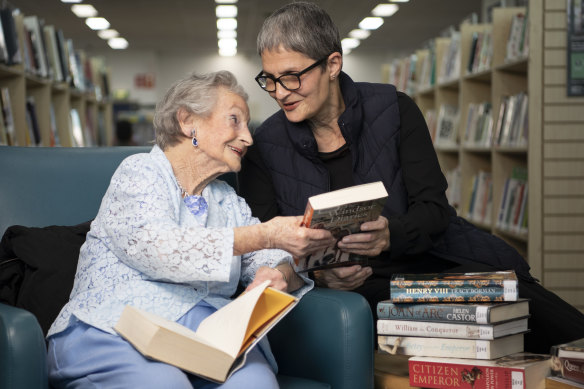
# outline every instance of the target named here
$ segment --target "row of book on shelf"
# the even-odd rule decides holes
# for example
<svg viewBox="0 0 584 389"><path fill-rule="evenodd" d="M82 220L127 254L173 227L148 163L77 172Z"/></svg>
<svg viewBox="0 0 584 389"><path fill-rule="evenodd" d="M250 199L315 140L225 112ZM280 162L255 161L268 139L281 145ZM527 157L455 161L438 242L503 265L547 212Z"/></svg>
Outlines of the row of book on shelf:
<svg viewBox="0 0 584 389"><path fill-rule="evenodd" d="M72 39L65 37L62 30L46 23L36 15L23 15L19 10L5 6L0 11L0 62L8 66L23 64L26 73L59 83L65 83L82 92L93 92L98 100L110 95L107 70L103 57L89 57L81 50L76 50ZM19 40L20 35L23 39Z"/></svg>
<svg viewBox="0 0 584 389"><path fill-rule="evenodd" d="M13 108L8 87L0 87L0 146L42 146L42 136L39 125L37 113L37 107L33 95L26 98L25 114L27 130L25 134L25 144L20 145L15 134L15 128ZM106 119L103 111L93 111L90 106L86 106L85 113L85 125L83 125L80 113L77 108L71 108L69 113L68 122L68 131L65 132L71 137L67 144L78 147L104 145L107 143L106 138L106 127L105 123ZM48 135L50 139L46 144L51 147L62 145L57 127L54 105L51 103L49 112L50 116L50 131ZM93 118L96 113L97 118Z"/></svg>
<svg viewBox="0 0 584 389"><path fill-rule="evenodd" d="M458 80L462 74L474 74L489 71L492 65L493 53L493 25L486 25L482 31L474 31L470 40L468 49L469 55L467 62L462 65L461 52L461 31L451 28L448 34L449 42L444 54L440 59L436 56L437 49L435 40L428 41L425 49L412 54L404 58L394 60L387 67L387 74L388 82L395 85L400 90L410 94L431 89L434 85ZM508 39L506 44L504 61L508 63L527 58L529 50L528 43L527 13L519 12L512 16ZM477 24L473 20L465 22L471 24ZM440 66L436 66L438 60L440 60ZM419 69L419 74L416 74L416 69Z"/></svg>
<svg viewBox="0 0 584 389"><path fill-rule="evenodd" d="M584 339L552 347L549 354L534 354L524 352L523 335L529 331L529 299L519 298L517 277L513 271L495 272L412 274L394 274L390 282L391 299L379 302L377 306L377 317L378 351L381 355L406 356L409 385L416 387L449 389L454 388L505 388L544 389L549 378L557 382L565 380L575 385L584 384Z"/></svg>
<svg viewBox="0 0 584 389"><path fill-rule="evenodd" d="M524 91L514 95L502 96L495 124L491 102L471 103L468 106L466 122L461 130L462 143L467 147L489 148L494 145L500 147L526 147L528 139L528 95ZM439 148L458 147L459 141L460 113L457 105L443 104L437 110L431 109L426 111L425 116L434 145Z"/></svg>

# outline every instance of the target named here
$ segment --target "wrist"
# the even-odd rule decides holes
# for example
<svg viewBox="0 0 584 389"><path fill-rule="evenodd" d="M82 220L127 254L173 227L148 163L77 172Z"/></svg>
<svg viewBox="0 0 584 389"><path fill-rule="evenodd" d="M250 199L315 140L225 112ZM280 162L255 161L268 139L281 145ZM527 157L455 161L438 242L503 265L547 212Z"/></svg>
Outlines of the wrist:
<svg viewBox="0 0 584 389"><path fill-rule="evenodd" d="M282 275L284 282L286 282L288 285L288 278L285 272L281 269L277 267L274 268L274 269L280 272Z"/></svg>

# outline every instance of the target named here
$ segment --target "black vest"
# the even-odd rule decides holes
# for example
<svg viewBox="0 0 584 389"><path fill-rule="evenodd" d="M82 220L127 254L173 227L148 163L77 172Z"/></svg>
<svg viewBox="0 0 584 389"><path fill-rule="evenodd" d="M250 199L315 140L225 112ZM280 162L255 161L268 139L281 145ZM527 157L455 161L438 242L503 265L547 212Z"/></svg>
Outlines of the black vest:
<svg viewBox="0 0 584 389"><path fill-rule="evenodd" d="M352 174L354 183L361 184L380 180L384 182L390 198L383 212L386 217L397 214L404 214L407 210L407 194L402 176L398 150L400 135L400 118L396 90L394 86L385 84L355 83L345 74L341 72L340 81L346 109L339 119L338 123L346 142L351 149L353 171L346 174ZM271 176L275 188L280 215L303 215L308 197L330 191L328 172L318 155L317 143L307 122L293 123L288 121L283 111L279 111L263 123L254 134L254 141Z"/></svg>

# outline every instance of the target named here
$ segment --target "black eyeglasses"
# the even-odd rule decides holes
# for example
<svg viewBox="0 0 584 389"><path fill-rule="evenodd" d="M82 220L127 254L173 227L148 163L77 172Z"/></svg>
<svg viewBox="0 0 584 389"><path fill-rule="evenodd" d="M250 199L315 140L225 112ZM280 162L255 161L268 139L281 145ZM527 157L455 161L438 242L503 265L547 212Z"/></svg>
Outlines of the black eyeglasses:
<svg viewBox="0 0 584 389"><path fill-rule="evenodd" d="M328 55L299 72L293 73L284 74L277 78L270 75L264 75L262 70L255 78L256 81L261 88L268 92L274 92L276 89L276 82L280 83L286 90L293 91L299 89L301 86L301 81L300 76L308 72L314 68L321 64L328 59Z"/></svg>

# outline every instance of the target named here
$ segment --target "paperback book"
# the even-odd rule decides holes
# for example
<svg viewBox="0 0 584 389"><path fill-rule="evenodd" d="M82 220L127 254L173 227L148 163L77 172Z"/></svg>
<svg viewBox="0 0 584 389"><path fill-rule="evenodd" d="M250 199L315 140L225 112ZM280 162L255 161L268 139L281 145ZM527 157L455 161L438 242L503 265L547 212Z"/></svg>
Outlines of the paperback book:
<svg viewBox="0 0 584 389"><path fill-rule="evenodd" d="M481 303L394 303L390 300L386 300L378 302L377 307L377 319L405 320L426 321L458 323L463 323L490 324L499 322L529 316L529 300L520 298L515 302Z"/></svg>
<svg viewBox="0 0 584 389"><path fill-rule="evenodd" d="M296 297L269 287L269 280L265 282L235 299L203 320L195 332L177 323L127 305L114 329L146 357L173 365L188 372L201 376L216 382L222 383L245 363L246 355L259 340L299 302Z"/></svg>
<svg viewBox="0 0 584 389"><path fill-rule="evenodd" d="M518 301L518 282L514 271L496 271L494 272L449 273L401 274L394 274L390 281L390 293L392 302L402 302L406 303L421 302L489 302Z"/></svg>
<svg viewBox="0 0 584 389"><path fill-rule="evenodd" d="M485 339L490 340L513 334L528 332L528 318L519 319L495 324L460 324L433 322L397 320L381 319L377 321L377 333L381 335L432 337L470 339Z"/></svg>
<svg viewBox="0 0 584 389"><path fill-rule="evenodd" d="M457 358L413 357L409 358L409 377L411 386L420 386L426 388L448 389L455 388L492 389L545 389L545 378L550 374L551 362L550 355L525 353L521 352L492 360L465 359Z"/></svg>
<svg viewBox="0 0 584 389"><path fill-rule="evenodd" d="M378 346L381 351L393 354L400 354L414 356L423 356L457 358L484 359L494 359L520 352L523 352L524 342L523 334L516 334L491 340L461 339L430 337L407 337L383 335L378 335Z"/></svg>
<svg viewBox="0 0 584 389"><path fill-rule="evenodd" d="M338 241L347 235L359 232L361 226L364 222L376 220L380 215L388 196L382 181L354 186L309 197L302 223L304 227L325 229L329 230ZM350 265L358 263L367 264L367 257L355 255L341 251L336 244L321 251L296 260L296 271L310 271L319 269Z"/></svg>

